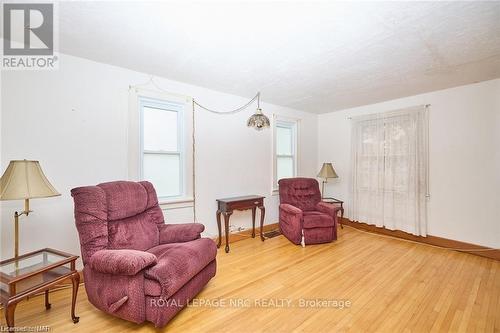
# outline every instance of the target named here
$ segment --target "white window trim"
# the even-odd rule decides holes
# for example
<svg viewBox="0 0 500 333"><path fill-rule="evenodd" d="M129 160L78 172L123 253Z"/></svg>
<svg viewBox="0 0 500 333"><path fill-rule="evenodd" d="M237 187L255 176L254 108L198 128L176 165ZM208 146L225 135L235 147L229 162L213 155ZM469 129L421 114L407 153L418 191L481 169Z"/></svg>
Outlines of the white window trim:
<svg viewBox="0 0 500 333"><path fill-rule="evenodd" d="M292 129L292 133L293 137L292 142L292 146L294 161L294 177L298 177L300 170L300 119L296 118L287 117L281 116L274 114L273 119L272 158L273 168L271 184L272 191L270 192L274 195L278 195L277 167L276 141L277 136L276 132L276 128L280 125L288 127Z"/></svg>
<svg viewBox="0 0 500 333"><path fill-rule="evenodd" d="M143 151L142 134L142 116L141 99L154 100L169 103L183 104L183 108L182 117L178 117L178 121L182 123L181 130L183 138L180 142L183 142L182 150L183 154L181 165L181 189L182 195L173 197L159 197L159 204L165 207L174 206L181 204L192 205L194 200L193 195L193 181L192 177L193 171L192 146L192 112L189 112L189 107L192 103L192 98L187 96L155 91L139 88L131 87L129 91L129 104L127 137L128 155L128 168L127 172L129 180L139 181L142 180Z"/></svg>

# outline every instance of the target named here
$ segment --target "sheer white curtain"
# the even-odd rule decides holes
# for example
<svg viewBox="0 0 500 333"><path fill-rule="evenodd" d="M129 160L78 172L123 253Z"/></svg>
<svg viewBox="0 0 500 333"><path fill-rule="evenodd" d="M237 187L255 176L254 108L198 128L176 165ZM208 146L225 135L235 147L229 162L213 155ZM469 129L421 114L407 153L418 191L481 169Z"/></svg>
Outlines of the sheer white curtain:
<svg viewBox="0 0 500 333"><path fill-rule="evenodd" d="M352 118L352 175L350 216L352 220L375 225L392 230L401 230L415 235L426 236L427 232L428 163L428 134L427 107L421 106L406 109L371 115Z"/></svg>

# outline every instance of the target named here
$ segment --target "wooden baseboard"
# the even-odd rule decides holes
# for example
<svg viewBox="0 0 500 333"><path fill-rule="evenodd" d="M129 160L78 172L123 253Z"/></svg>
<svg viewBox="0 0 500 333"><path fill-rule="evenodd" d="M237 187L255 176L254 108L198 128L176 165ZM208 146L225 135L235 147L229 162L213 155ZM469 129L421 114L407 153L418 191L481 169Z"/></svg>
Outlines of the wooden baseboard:
<svg viewBox="0 0 500 333"><path fill-rule="evenodd" d="M251 237L252 229L247 229L239 232L231 233L229 237L229 243L232 243L240 241L248 238ZM279 229L279 225L278 223L274 223L272 224L264 225L263 230L265 232L267 232L273 230ZM260 228L256 227L256 238L260 237L259 236L259 232ZM221 244L225 244L225 236L223 236L221 242ZM218 237L216 237L212 239L216 242L218 241Z"/></svg>
<svg viewBox="0 0 500 333"><path fill-rule="evenodd" d="M364 223L351 221L346 218L342 218L342 224L361 230L373 233L380 234L413 241L445 248L450 249L460 249L460 252L464 252L480 256L497 260L500 260L500 249L493 249L478 245L431 235L427 235L427 237L417 236L398 230L391 230ZM474 251L476 250L487 250L485 251Z"/></svg>

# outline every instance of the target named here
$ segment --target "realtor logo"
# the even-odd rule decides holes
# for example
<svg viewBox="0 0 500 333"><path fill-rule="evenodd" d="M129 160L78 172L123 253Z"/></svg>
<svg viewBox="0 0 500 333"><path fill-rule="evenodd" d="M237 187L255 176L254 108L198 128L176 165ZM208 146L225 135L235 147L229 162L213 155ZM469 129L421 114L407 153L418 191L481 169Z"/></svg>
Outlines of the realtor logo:
<svg viewBox="0 0 500 333"><path fill-rule="evenodd" d="M57 62L57 57L55 54L55 28L54 3L3 3L3 50L2 69L54 69Z"/></svg>

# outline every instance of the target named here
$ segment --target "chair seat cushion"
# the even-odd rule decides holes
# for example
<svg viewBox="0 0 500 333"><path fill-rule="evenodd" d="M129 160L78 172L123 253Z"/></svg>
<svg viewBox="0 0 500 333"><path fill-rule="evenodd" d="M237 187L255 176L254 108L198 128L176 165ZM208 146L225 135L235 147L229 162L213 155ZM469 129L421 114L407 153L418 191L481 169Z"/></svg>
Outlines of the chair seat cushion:
<svg viewBox="0 0 500 333"><path fill-rule="evenodd" d="M157 264L149 268L145 271L145 290L147 295L154 296L170 297L211 262L215 259L217 251L216 245L213 240L206 238L201 238L190 242L180 243L163 244L154 247L146 251L154 254L157 258Z"/></svg>
<svg viewBox="0 0 500 333"><path fill-rule="evenodd" d="M334 225L334 219L329 215L316 211L305 211L303 214L303 228L305 229L316 228L333 227Z"/></svg>

